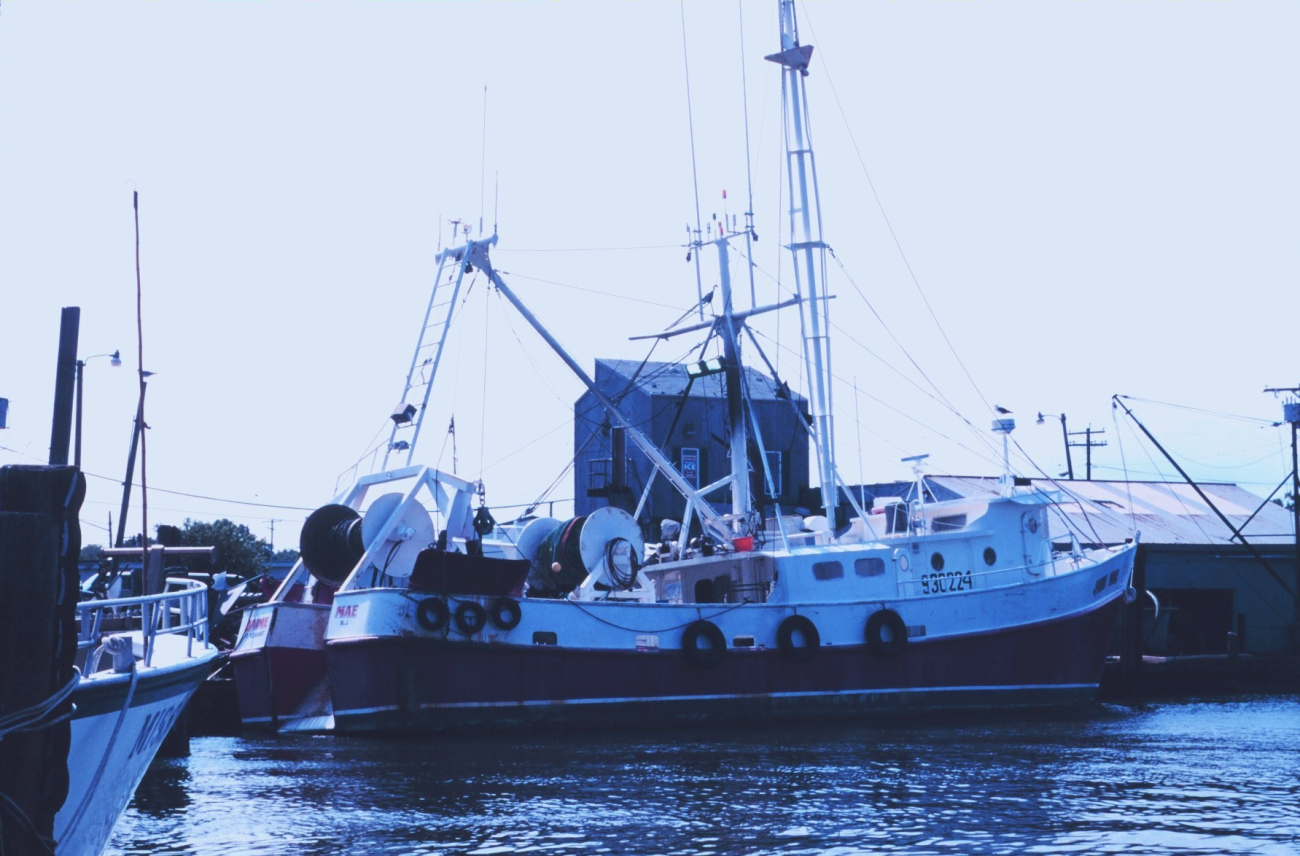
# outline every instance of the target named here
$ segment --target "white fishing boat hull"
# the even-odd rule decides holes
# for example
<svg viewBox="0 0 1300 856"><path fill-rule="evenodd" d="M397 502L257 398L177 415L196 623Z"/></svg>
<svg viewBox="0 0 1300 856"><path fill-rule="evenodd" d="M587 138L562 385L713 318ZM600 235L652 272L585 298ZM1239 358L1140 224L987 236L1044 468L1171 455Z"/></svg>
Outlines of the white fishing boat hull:
<svg viewBox="0 0 1300 856"><path fill-rule="evenodd" d="M56 853L60 856L93 856L102 852L160 746L200 684L215 670L220 652L206 640L206 586L188 581L169 581L187 587L183 591L162 596L82 603L78 610L83 624L83 652L99 642L100 632L91 613L113 609L128 610L149 602L154 608L181 618L174 627L158 629L151 635L147 659L141 630L120 634L131 639L133 668L119 672L110 667L85 674L72 694L71 740L68 755L69 788L66 798L55 819Z"/></svg>
<svg viewBox="0 0 1300 856"><path fill-rule="evenodd" d="M325 638L337 730L343 731L476 731L554 724L604 727L712 720L727 722L789 718L892 716L930 710L1074 705L1094 700L1106 650L1129 583L1134 550L1129 546L1113 550L1105 560L1026 583L934 596L887 597L849 602L659 604L529 599L519 602L519 623L508 630L490 623L475 635L459 632L453 623L431 632L418 621L421 598L408 591L373 589L339 593ZM875 614L888 612L901 619L906 641L882 640ZM717 629L722 649L703 648L687 632L702 621ZM817 647L790 643L787 622L812 622ZM462 602L477 601L492 615L496 600L485 597L447 598L452 613Z"/></svg>

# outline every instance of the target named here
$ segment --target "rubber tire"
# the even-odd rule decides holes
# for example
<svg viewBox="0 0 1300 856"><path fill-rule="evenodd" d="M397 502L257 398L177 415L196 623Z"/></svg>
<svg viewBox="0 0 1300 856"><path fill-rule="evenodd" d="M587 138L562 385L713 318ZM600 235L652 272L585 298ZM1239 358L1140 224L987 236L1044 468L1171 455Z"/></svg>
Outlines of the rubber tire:
<svg viewBox="0 0 1300 856"><path fill-rule="evenodd" d="M778 627L776 641L781 653L796 662L807 662L817 655L820 647L820 635L814 623L805 616L796 614L784 619ZM804 644L798 647L794 643L794 635L797 631L804 638Z"/></svg>
<svg viewBox="0 0 1300 856"><path fill-rule="evenodd" d="M454 622L457 630L467 636L471 636L483 629L487 622L487 612L477 601L464 601L459 604L454 613Z"/></svg>
<svg viewBox="0 0 1300 856"><path fill-rule="evenodd" d="M501 630L508 631L518 626L522 617L521 608L518 602L511 598L502 596L496 599L488 610L488 616L493 626Z"/></svg>
<svg viewBox="0 0 1300 856"><path fill-rule="evenodd" d="M416 612L417 621L422 628L430 632L436 632L441 630L446 626L450 616L449 609L445 601L438 598L426 598L418 604Z"/></svg>
<svg viewBox="0 0 1300 856"><path fill-rule="evenodd" d="M865 625L865 636L867 645L872 652L878 656L888 658L894 657L902 653L908 643L907 625L895 611L883 609L872 614ZM886 627L890 630L892 638L886 642L883 631Z"/></svg>
<svg viewBox="0 0 1300 856"><path fill-rule="evenodd" d="M685 628L682 636L681 647L687 658L692 664L700 668L711 668L721 663L726 654L726 640L721 630L711 622L701 619L692 623ZM700 638L708 639L709 647L699 647Z"/></svg>

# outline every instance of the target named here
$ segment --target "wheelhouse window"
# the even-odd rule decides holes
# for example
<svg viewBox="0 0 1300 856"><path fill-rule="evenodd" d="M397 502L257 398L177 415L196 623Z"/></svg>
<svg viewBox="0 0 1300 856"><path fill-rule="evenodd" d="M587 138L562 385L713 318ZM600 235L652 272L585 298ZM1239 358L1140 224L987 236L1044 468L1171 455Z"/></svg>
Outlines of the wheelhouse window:
<svg viewBox="0 0 1300 856"><path fill-rule="evenodd" d="M885 570L885 564L883 559L878 557L866 557L855 560L854 565L855 574L860 577L872 577L882 575Z"/></svg>
<svg viewBox="0 0 1300 856"><path fill-rule="evenodd" d="M819 580L830 580L843 578L844 572L842 564L837 561L824 561L814 563L813 568L814 577Z"/></svg>

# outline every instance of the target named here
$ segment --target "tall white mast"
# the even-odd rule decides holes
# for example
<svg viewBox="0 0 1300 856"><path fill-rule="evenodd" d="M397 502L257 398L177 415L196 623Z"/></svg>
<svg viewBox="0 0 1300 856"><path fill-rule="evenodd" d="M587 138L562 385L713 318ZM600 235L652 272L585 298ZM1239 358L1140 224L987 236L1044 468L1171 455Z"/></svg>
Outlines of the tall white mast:
<svg viewBox="0 0 1300 856"><path fill-rule="evenodd" d="M824 280L826 244L822 241L822 224L804 81L813 49L799 44L793 0L782 0L780 7L781 52L765 58L782 66L782 93L787 170L791 201L789 249L793 259L796 291L801 298L801 323L807 372L811 385L809 397L817 436L818 464L825 515L834 522L838 494L834 455L828 301L824 281L819 283L819 272Z"/></svg>
<svg viewBox="0 0 1300 856"><path fill-rule="evenodd" d="M721 235L715 242L719 256L719 269L723 308L722 338L726 363L726 383L730 429L730 447L732 474L732 531L739 536L749 534L748 517L751 502L749 473L748 438L743 400L742 373L737 337L737 323L733 314L732 290L728 255L729 239ZM722 228L725 234L725 223Z"/></svg>

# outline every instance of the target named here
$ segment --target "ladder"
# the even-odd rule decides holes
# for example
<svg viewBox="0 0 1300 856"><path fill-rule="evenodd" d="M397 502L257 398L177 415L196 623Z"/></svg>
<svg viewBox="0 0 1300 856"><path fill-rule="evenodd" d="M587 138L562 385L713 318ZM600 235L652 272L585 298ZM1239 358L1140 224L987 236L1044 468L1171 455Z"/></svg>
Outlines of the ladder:
<svg viewBox="0 0 1300 856"><path fill-rule="evenodd" d="M390 415L393 424L384 457L383 469L387 471L389 458L394 452L406 454L406 467L412 462L431 391L466 274L473 269L465 261L474 242L469 240L465 245L449 248L437 253L438 266L434 284L400 400Z"/></svg>

